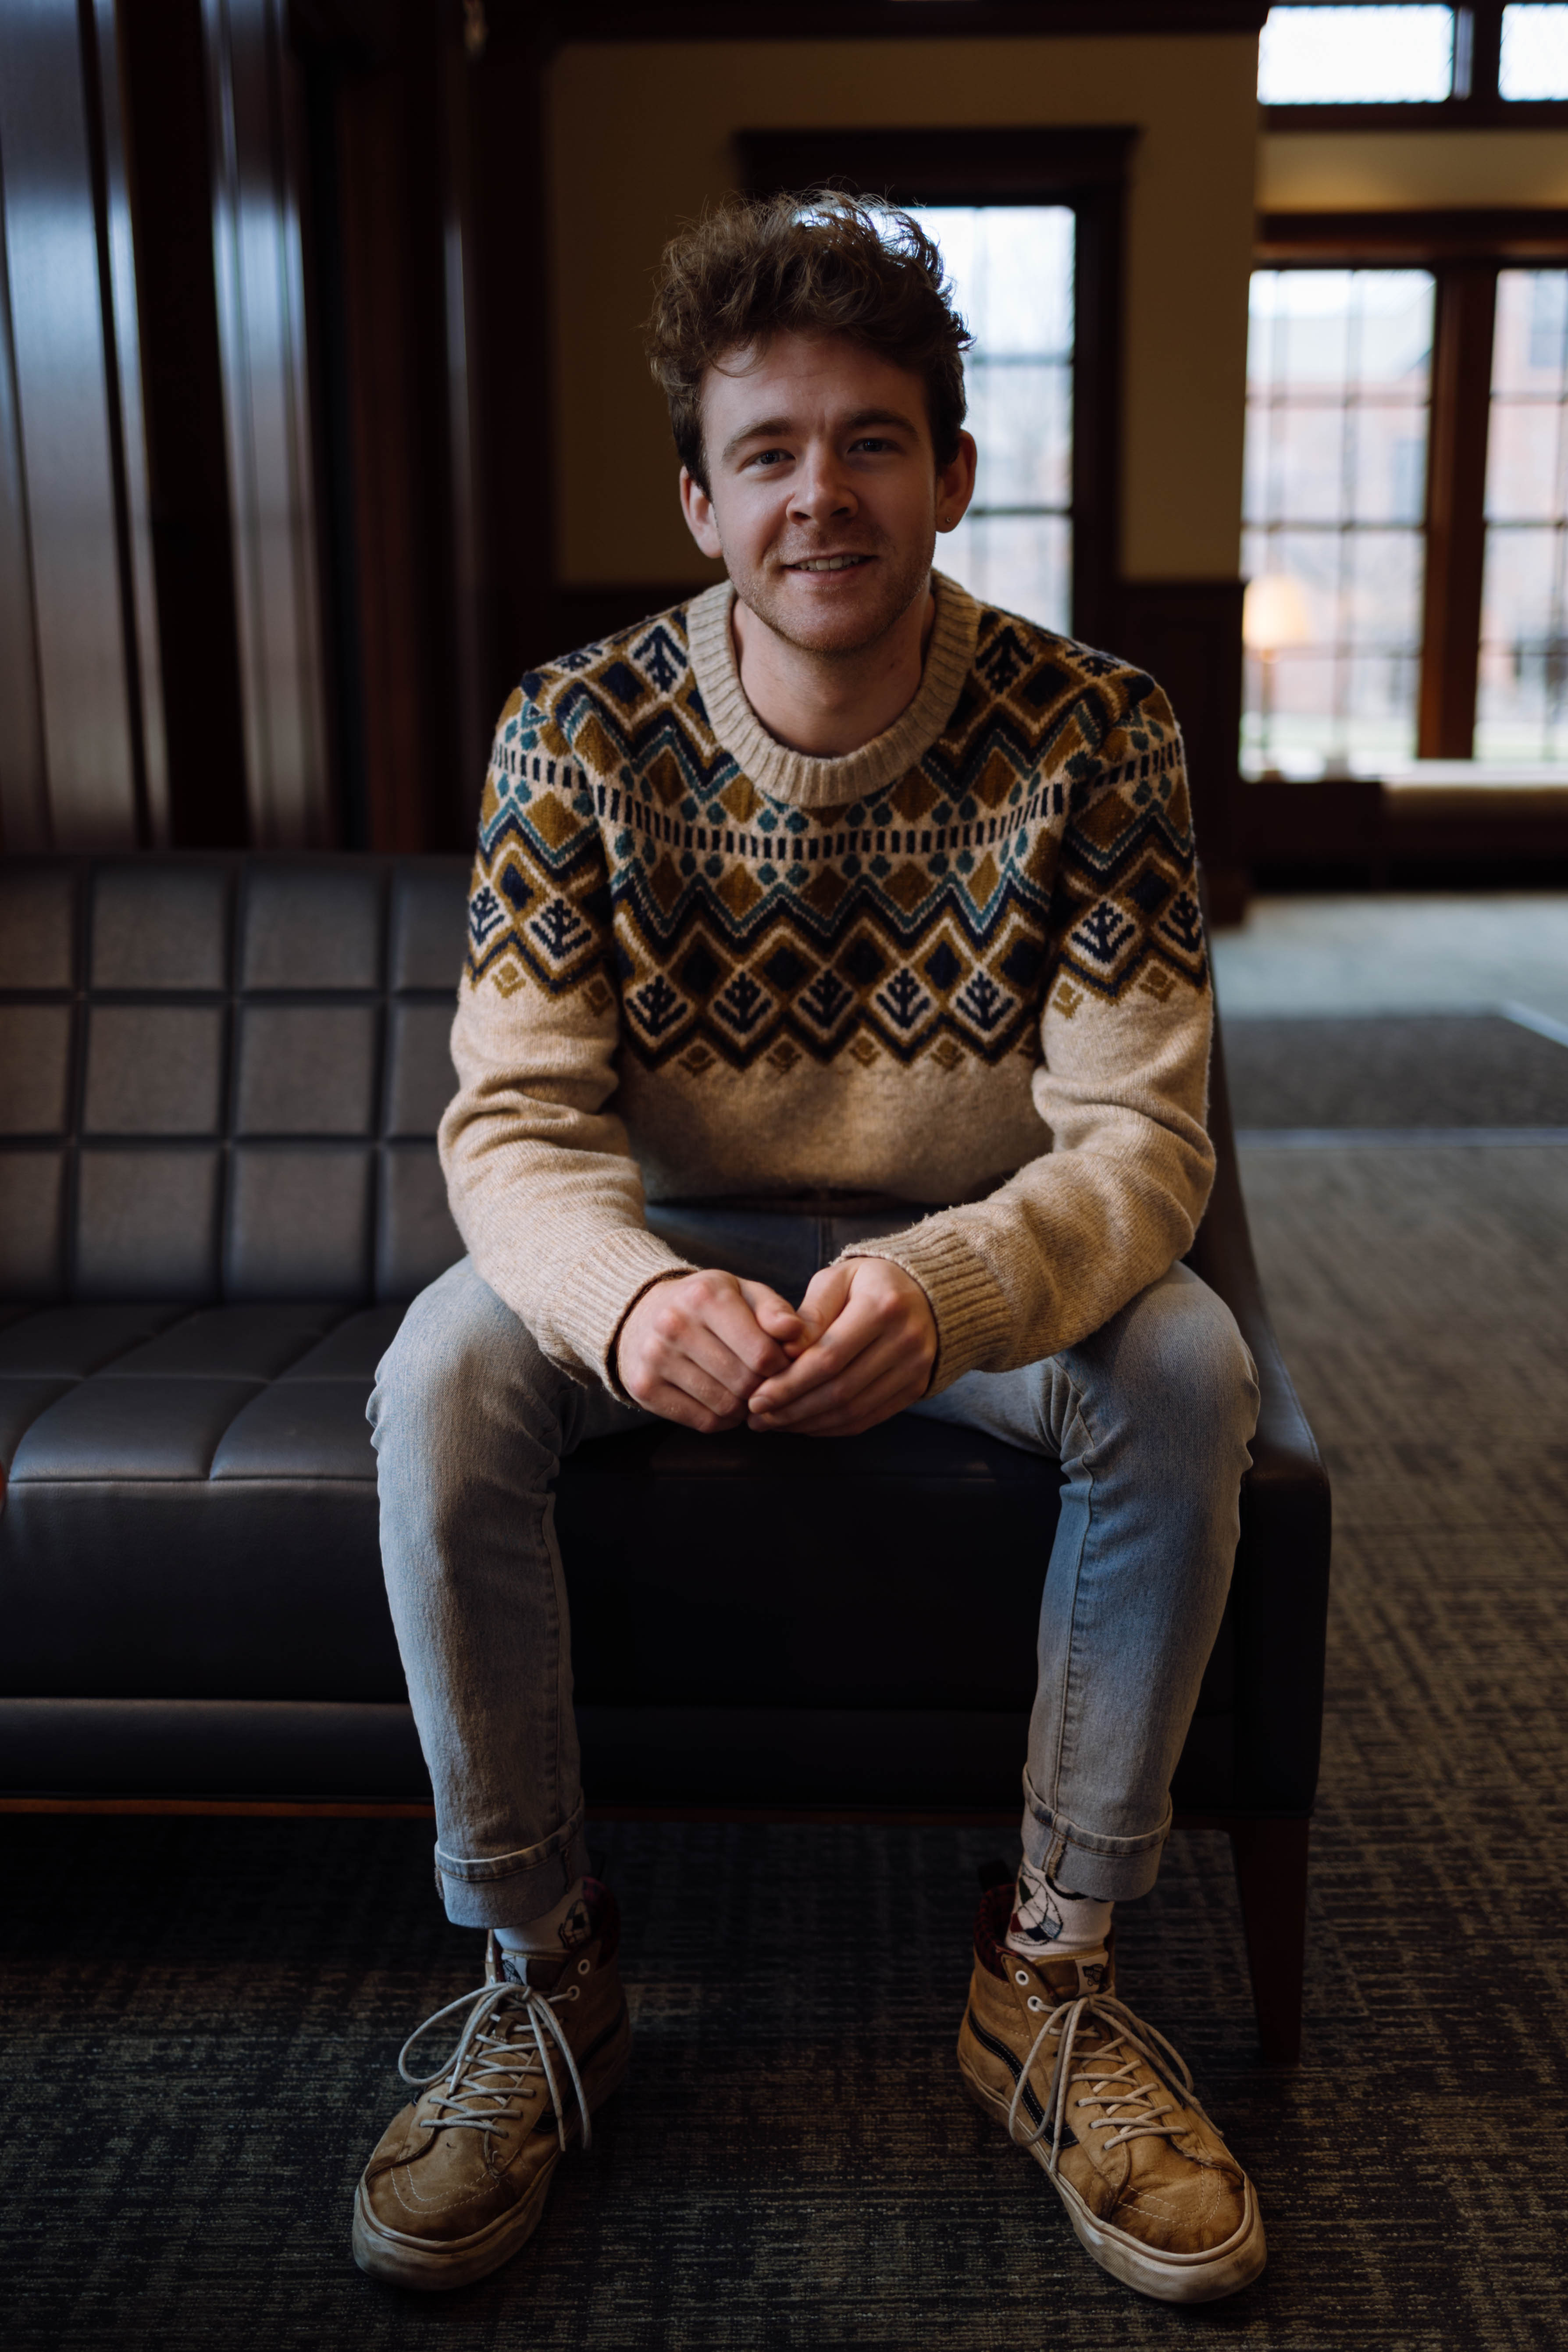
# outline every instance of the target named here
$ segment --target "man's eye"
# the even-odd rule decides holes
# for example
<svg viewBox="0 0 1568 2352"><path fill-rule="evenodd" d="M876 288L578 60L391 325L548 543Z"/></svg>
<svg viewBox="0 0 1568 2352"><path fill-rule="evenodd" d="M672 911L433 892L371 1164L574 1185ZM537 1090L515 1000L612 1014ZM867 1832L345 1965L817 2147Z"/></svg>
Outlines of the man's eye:
<svg viewBox="0 0 1568 2352"><path fill-rule="evenodd" d="M769 449L755 453L747 462L749 466L773 466L788 461L789 453L781 449Z"/></svg>

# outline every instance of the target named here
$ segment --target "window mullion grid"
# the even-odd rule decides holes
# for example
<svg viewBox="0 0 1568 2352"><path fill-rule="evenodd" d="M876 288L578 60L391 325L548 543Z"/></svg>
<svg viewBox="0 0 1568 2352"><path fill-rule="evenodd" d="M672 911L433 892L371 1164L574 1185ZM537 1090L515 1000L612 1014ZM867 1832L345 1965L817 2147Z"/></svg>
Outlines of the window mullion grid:
<svg viewBox="0 0 1568 2352"><path fill-rule="evenodd" d="M1457 98L1468 99L1472 105L1489 109L1499 102L1502 21L1505 0L1469 0L1469 5L1457 11L1457 16L1468 17L1468 86L1467 90L1455 92ZM1456 57L1458 49L1459 25L1456 23Z"/></svg>
<svg viewBox="0 0 1568 2352"><path fill-rule="evenodd" d="M1347 306L1345 380L1340 423L1340 484L1333 653L1332 721L1329 750L1331 757L1344 758L1348 748L1349 693L1352 657L1352 595L1354 572L1354 525L1356 426L1362 369L1363 295L1359 272L1351 279L1351 295Z"/></svg>
<svg viewBox="0 0 1568 2352"><path fill-rule="evenodd" d="M1287 518L1284 512L1284 457L1287 432L1287 394L1283 388L1289 382L1285 362L1289 349L1289 320L1283 304L1277 300L1271 325L1268 378L1264 399L1268 436L1263 521L1266 573L1280 570L1278 545ZM1263 730L1262 757L1265 767L1273 765L1279 655L1260 654Z"/></svg>
<svg viewBox="0 0 1568 2352"><path fill-rule="evenodd" d="M1565 596L1565 565L1568 562L1568 363L1560 352L1559 367L1552 588L1546 646L1542 649L1544 677L1544 757L1553 761L1561 755L1560 738L1568 674L1568 600Z"/></svg>

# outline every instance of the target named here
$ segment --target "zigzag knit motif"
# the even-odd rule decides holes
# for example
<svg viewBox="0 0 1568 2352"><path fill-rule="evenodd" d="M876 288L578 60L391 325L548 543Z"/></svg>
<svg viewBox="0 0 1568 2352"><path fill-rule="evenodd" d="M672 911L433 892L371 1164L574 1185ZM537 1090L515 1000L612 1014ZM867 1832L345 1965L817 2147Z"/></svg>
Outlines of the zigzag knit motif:
<svg viewBox="0 0 1568 2352"><path fill-rule="evenodd" d="M684 605L527 675L503 711L486 785L469 911L468 981L507 997L531 987L557 999L580 993L595 1015L619 997L624 1045L650 1072L677 1062L689 1077L765 1062L783 1075L802 1059L996 1064L1016 1052L1037 1061L1044 1002L1069 1019L1086 995L1113 1003L1135 989L1163 1003L1177 989L1205 992L1208 975L1180 739L1163 694L1144 673L999 611L982 611L972 665L942 731L894 782L847 805L799 808L766 799L714 735L692 666Z"/></svg>

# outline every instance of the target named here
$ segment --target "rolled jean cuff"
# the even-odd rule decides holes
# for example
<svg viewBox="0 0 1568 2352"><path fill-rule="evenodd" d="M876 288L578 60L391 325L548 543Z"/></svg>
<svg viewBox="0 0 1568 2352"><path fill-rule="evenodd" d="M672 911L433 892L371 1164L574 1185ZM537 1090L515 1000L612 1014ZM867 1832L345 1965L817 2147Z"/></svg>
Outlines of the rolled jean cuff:
<svg viewBox="0 0 1568 2352"><path fill-rule="evenodd" d="M521 1927L550 1912L588 1867L581 1801L565 1823L539 1843L492 1857L466 1857L450 1854L438 1844L435 1850L436 1884L449 1920L455 1925L485 1927Z"/></svg>
<svg viewBox="0 0 1568 2352"><path fill-rule="evenodd" d="M1046 1872L1058 1889L1100 1900L1130 1900L1147 1893L1156 1882L1163 1849L1172 1826L1173 1811L1168 1797L1161 1822L1153 1831L1133 1837L1105 1836L1084 1829L1039 1799L1026 1770L1024 1780L1026 1801L1022 1843L1032 1865Z"/></svg>

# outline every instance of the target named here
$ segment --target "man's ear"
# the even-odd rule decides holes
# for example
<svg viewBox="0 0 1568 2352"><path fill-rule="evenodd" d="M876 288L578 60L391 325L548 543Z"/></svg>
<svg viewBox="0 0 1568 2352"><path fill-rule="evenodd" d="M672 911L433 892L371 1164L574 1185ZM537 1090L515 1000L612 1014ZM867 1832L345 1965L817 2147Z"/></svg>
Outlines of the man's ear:
<svg viewBox="0 0 1568 2352"><path fill-rule="evenodd" d="M679 495L683 514L693 537L701 551L710 558L720 559L722 551L713 515L712 502L707 488L683 466L679 477Z"/></svg>
<svg viewBox="0 0 1568 2352"><path fill-rule="evenodd" d="M937 530L947 531L955 527L966 511L974 493L977 464L977 448L973 437L967 431L960 432L957 453L951 464L937 470Z"/></svg>

